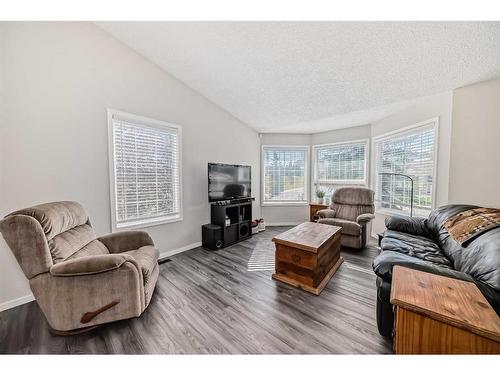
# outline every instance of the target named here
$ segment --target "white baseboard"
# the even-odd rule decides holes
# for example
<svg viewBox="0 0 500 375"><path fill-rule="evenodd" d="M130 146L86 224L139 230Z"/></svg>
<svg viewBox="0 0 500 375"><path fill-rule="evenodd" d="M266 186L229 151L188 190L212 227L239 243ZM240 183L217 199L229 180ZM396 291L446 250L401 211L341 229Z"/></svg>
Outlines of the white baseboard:
<svg viewBox="0 0 500 375"><path fill-rule="evenodd" d="M295 226L300 224L303 222L277 222L267 223L266 221L266 226Z"/></svg>
<svg viewBox="0 0 500 375"><path fill-rule="evenodd" d="M191 244L183 247L171 250L163 251L160 252L159 258L160 260L183 252L198 247L202 246L202 242L198 242Z"/></svg>
<svg viewBox="0 0 500 375"><path fill-rule="evenodd" d="M9 309L35 300L33 294L30 293L30 294L11 300L4 302L0 304L0 311L8 310Z"/></svg>
<svg viewBox="0 0 500 375"><path fill-rule="evenodd" d="M30 292L30 294L14 299L1 303L0 304L0 311L8 310L9 309L35 300L34 296ZM176 254L201 246L201 242L197 242L192 244L176 249L160 252L159 259L167 258Z"/></svg>

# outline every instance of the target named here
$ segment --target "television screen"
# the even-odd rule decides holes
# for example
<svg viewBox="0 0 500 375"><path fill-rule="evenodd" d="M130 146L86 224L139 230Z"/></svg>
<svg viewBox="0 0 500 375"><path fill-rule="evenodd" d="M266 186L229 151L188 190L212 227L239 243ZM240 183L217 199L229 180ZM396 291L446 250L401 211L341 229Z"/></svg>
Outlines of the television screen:
<svg viewBox="0 0 500 375"><path fill-rule="evenodd" d="M250 166L209 163L208 166L208 188L209 202L234 199L239 198L251 198L251 168Z"/></svg>

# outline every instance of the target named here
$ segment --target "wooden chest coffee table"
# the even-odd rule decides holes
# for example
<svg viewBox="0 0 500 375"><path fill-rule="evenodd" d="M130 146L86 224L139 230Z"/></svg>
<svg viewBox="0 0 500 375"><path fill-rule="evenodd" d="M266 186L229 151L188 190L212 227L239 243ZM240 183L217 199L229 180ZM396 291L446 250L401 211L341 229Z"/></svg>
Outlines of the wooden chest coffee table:
<svg viewBox="0 0 500 375"><path fill-rule="evenodd" d="M318 296L344 260L340 255L340 246L341 228L334 226L309 222L305 222L273 238L276 247L275 262L275 272L272 278L289 284L314 294Z"/></svg>

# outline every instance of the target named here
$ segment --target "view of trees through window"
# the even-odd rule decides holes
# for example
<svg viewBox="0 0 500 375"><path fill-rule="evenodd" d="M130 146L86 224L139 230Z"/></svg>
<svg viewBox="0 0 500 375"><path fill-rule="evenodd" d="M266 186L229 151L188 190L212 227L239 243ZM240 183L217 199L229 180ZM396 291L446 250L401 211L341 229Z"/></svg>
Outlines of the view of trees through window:
<svg viewBox="0 0 500 375"><path fill-rule="evenodd" d="M433 207L436 130L436 123L432 121L407 131L380 137L374 139L374 180L377 209L384 209L409 215L411 199L411 180L403 175L409 176L413 181L413 215L426 217ZM368 140L313 146L313 178L311 198L315 200L315 192L319 190L324 191L327 200L337 188L345 186L368 186L367 156L368 152ZM307 194L307 147L265 146L263 150L263 202L307 202L310 198Z"/></svg>
<svg viewBox="0 0 500 375"><path fill-rule="evenodd" d="M376 141L376 199L378 208L393 210L408 214L410 210L411 194L411 182L409 178L397 175L381 175L378 173L395 173L407 175L413 179L414 183L413 198L414 216L428 216L432 206L434 183L433 179L434 171L435 125L432 123L403 134L393 136Z"/></svg>
<svg viewBox="0 0 500 375"><path fill-rule="evenodd" d="M264 201L273 202L305 202L309 199L306 195L306 170L307 148L302 148L266 147L263 152L264 183Z"/></svg>
<svg viewBox="0 0 500 375"><path fill-rule="evenodd" d="M143 220L164 218L178 215L180 206L179 197L179 171L178 160L179 142L177 130L173 128L163 128L148 126L114 118L113 123L113 132L116 204L116 224L127 226L127 223Z"/></svg>
<svg viewBox="0 0 500 375"><path fill-rule="evenodd" d="M319 146L314 148L315 156L315 178L314 183L316 191L319 190L324 191L328 197L339 187L351 185L366 185L366 163L367 141Z"/></svg>

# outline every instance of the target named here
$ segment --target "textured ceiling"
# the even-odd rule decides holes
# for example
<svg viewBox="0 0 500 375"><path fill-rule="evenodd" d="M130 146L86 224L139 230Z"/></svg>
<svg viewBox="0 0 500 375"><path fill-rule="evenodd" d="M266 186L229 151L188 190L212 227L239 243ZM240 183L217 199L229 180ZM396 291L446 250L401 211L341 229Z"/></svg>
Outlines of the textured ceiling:
<svg viewBox="0 0 500 375"><path fill-rule="evenodd" d="M370 123L414 103L415 99L449 90L475 82L500 76L500 22L97 22L99 26L174 76L258 131L310 133Z"/></svg>

